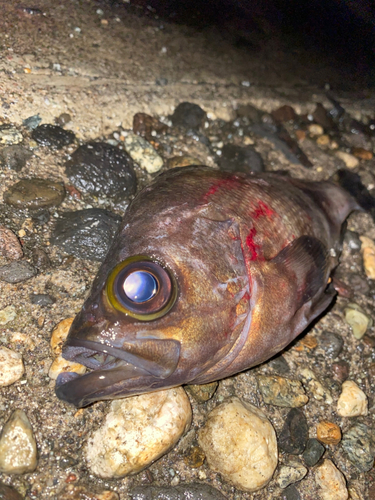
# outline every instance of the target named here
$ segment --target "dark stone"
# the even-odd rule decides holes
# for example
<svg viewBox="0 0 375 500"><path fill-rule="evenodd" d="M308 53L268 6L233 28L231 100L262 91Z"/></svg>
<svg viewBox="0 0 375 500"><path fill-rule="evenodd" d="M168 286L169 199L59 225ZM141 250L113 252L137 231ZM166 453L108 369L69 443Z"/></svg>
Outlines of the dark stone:
<svg viewBox="0 0 375 500"><path fill-rule="evenodd" d="M169 127L161 122L156 118L149 115L145 113L136 113L133 118L133 132L145 138L149 141L153 139L152 132L154 131L159 134L164 133L168 130Z"/></svg>
<svg viewBox="0 0 375 500"><path fill-rule="evenodd" d="M326 130L328 131L336 128L333 120L331 116L320 102L316 104L316 108L314 111L312 115L315 122L320 125Z"/></svg>
<svg viewBox="0 0 375 500"><path fill-rule="evenodd" d="M305 462L308 467L312 467L317 464L320 459L323 455L325 451L325 447L315 438L310 438L312 439L308 439L305 450L303 453L303 458Z"/></svg>
<svg viewBox="0 0 375 500"><path fill-rule="evenodd" d="M23 498L13 487L0 483L0 499L3 500L23 500Z"/></svg>
<svg viewBox="0 0 375 500"><path fill-rule="evenodd" d="M292 408L288 414L282 430L278 440L280 449L288 453L295 455L301 454L305 449L308 438L308 426L306 418L304 414L300 409Z"/></svg>
<svg viewBox="0 0 375 500"><path fill-rule="evenodd" d="M352 274L348 274L347 277L348 282L351 289L352 290L357 293L365 295L370 291L370 287L366 279L359 275L354 273Z"/></svg>
<svg viewBox="0 0 375 500"><path fill-rule="evenodd" d="M44 269L50 266L50 261L48 256L46 252L41 248L38 248L38 247L33 250L32 257L33 264L39 269Z"/></svg>
<svg viewBox="0 0 375 500"><path fill-rule="evenodd" d="M175 109L171 119L174 126L180 126L189 129L197 129L202 126L206 118L206 114L204 110L198 105L193 103L185 102L181 102Z"/></svg>
<svg viewBox="0 0 375 500"><path fill-rule="evenodd" d="M32 212L31 216L33 221L38 225L43 225L49 222L50 218L50 212L46 209L39 209L39 210Z"/></svg>
<svg viewBox="0 0 375 500"><path fill-rule="evenodd" d="M59 149L74 142L75 140L75 135L73 132L66 130L59 126L50 124L42 124L34 129L31 134L33 139L39 144L43 146L47 146Z"/></svg>
<svg viewBox="0 0 375 500"><path fill-rule="evenodd" d="M82 145L72 154L71 158L66 164L66 172L74 186L80 191L94 194L98 196L108 196L113 198L118 201L124 200L136 192L137 185L137 181L134 169L134 163L129 154L109 144L100 142L93 142Z"/></svg>
<svg viewBox="0 0 375 500"><path fill-rule="evenodd" d="M231 172L242 172L246 173L253 172L262 172L264 169L263 161L261 157L252 146L247 146L243 147L230 144L225 144L222 150L222 155L219 157L218 162L221 170Z"/></svg>
<svg viewBox="0 0 375 500"><path fill-rule="evenodd" d="M164 487L159 487L150 485L144 486L134 487L130 493L131 500L212 500L225 500L226 497L218 490L206 484L192 483L173 487L166 486Z"/></svg>
<svg viewBox="0 0 375 500"><path fill-rule="evenodd" d="M202 133L196 130L189 130L185 133L188 137L192 137L196 142L200 142L208 147L212 146L211 145L210 141L207 136L206 136Z"/></svg>
<svg viewBox="0 0 375 500"><path fill-rule="evenodd" d="M342 361L344 360L331 364L331 369L334 377L341 383L345 381L349 377L349 373L350 369L349 364L345 361Z"/></svg>
<svg viewBox="0 0 375 500"><path fill-rule="evenodd" d="M347 229L344 235L344 241L349 247L351 251L356 252L360 250L361 248L361 241L360 241L358 233L355 232Z"/></svg>
<svg viewBox="0 0 375 500"><path fill-rule="evenodd" d="M300 500L301 498L300 494L296 487L292 484L293 485L290 485L282 491L281 498L281 500Z"/></svg>
<svg viewBox="0 0 375 500"><path fill-rule="evenodd" d="M5 203L15 206L18 208L25 208L34 209L60 205L65 196L65 189L62 185L53 181L37 178L32 178L30 179L22 179L6 190L3 196Z"/></svg>
<svg viewBox="0 0 375 500"><path fill-rule="evenodd" d="M271 113L272 116L276 122L281 123L295 120L297 117L297 115L292 107L288 105L285 105L275 110Z"/></svg>
<svg viewBox="0 0 375 500"><path fill-rule="evenodd" d="M78 462L77 460L70 456L64 456L66 457L62 457L59 461L59 465L62 469L66 469L72 467L74 467Z"/></svg>
<svg viewBox="0 0 375 500"><path fill-rule="evenodd" d="M320 347L325 351L325 355L333 359L337 357L341 353L343 346L344 342L341 336L337 334L330 332L323 332L320 337L319 342Z"/></svg>
<svg viewBox="0 0 375 500"><path fill-rule="evenodd" d="M260 123L262 114L260 110L249 104L245 104L247 105L242 105L238 107L237 112L237 116L240 118L247 118L250 122L255 123Z"/></svg>
<svg viewBox="0 0 375 500"><path fill-rule="evenodd" d="M22 123L27 129L32 130L38 127L42 120L42 119L39 114L36 114L25 119Z"/></svg>
<svg viewBox="0 0 375 500"><path fill-rule="evenodd" d="M47 306L51 305L57 301L50 295L48 294L31 294L30 296L30 300L32 304L43 306Z"/></svg>
<svg viewBox="0 0 375 500"><path fill-rule="evenodd" d="M62 114L58 116L55 120L56 124L60 126L64 126L65 125L71 121L71 115L67 113L62 113Z"/></svg>
<svg viewBox="0 0 375 500"><path fill-rule="evenodd" d="M69 212L65 213L58 219L51 239L51 243L60 247L67 253L79 258L99 261L103 260L110 246L118 226L122 218L109 211L101 209L87 209L74 212Z"/></svg>
<svg viewBox="0 0 375 500"><path fill-rule="evenodd" d="M36 269L32 265L25 261L15 261L11 263L0 267L0 280L13 284L25 281L34 277L37 273Z"/></svg>
<svg viewBox="0 0 375 500"><path fill-rule="evenodd" d="M274 371L281 375L284 375L290 372L290 369L288 364L283 356L279 356L273 359L272 359L268 362L268 366Z"/></svg>
<svg viewBox="0 0 375 500"><path fill-rule="evenodd" d="M375 453L372 444L372 439L371 432L365 424L357 423L352 426L348 431L344 433L341 443L348 456L349 461L356 466L359 471L364 472L371 470L373 466Z"/></svg>
<svg viewBox="0 0 375 500"><path fill-rule="evenodd" d="M25 166L27 161L32 157L32 152L27 149L21 145L11 145L3 148L0 152L0 164L6 168L17 171L18 172Z"/></svg>

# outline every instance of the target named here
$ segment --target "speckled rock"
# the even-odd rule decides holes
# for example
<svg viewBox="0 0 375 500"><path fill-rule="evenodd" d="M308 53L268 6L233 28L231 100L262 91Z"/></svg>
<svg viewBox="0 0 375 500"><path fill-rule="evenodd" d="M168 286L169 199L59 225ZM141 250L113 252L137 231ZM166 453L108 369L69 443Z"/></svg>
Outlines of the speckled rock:
<svg viewBox="0 0 375 500"><path fill-rule="evenodd" d="M330 392L316 377L313 371L307 368L303 368L300 372L302 380L305 386L307 386L309 390L313 395L314 398L319 401L323 401L327 404L333 404L333 399Z"/></svg>
<svg viewBox="0 0 375 500"><path fill-rule="evenodd" d="M343 475L336 467L331 460L326 459L321 466L318 467L315 472L315 479L320 488L319 493L321 500L347 500L349 497L345 479Z"/></svg>
<svg viewBox="0 0 375 500"><path fill-rule="evenodd" d="M43 307L45 306L49 306L55 303L56 301L51 295L47 294L31 294L30 297L30 302L33 304L38 305Z"/></svg>
<svg viewBox="0 0 375 500"><path fill-rule="evenodd" d="M302 455L305 462L308 467L312 467L317 464L325 452L325 448L318 440L314 438L309 438L306 444L306 447Z"/></svg>
<svg viewBox="0 0 375 500"><path fill-rule="evenodd" d="M23 356L19 353L2 346L0 346L0 387L5 387L11 385L22 377L24 373L24 367L22 357Z"/></svg>
<svg viewBox="0 0 375 500"><path fill-rule="evenodd" d="M136 135L137 134L129 133L125 139L124 144L126 150L134 161L139 164L142 169L146 170L150 174L158 172L162 168L163 164L163 159L157 153L150 143L141 137Z"/></svg>
<svg viewBox="0 0 375 500"><path fill-rule="evenodd" d="M304 405L309 401L302 386L301 382L284 378L279 376L258 375L257 380L259 389L266 404L271 404L282 407L300 407Z"/></svg>
<svg viewBox="0 0 375 500"><path fill-rule="evenodd" d="M333 375L335 379L342 383L343 382L348 378L350 369L348 362L341 360L331 365L331 370Z"/></svg>
<svg viewBox="0 0 375 500"><path fill-rule="evenodd" d="M353 417L363 415L367 415L368 410L368 406L367 397L354 381L348 380L342 384L342 392L339 398L337 405L337 412L340 416L345 417Z"/></svg>
<svg viewBox="0 0 375 500"><path fill-rule="evenodd" d="M365 313L361 307L354 303L349 303L345 310L344 310L346 322L351 326L353 333L354 337L359 340L363 337L367 330L367 329L371 327L373 323L372 319L368 316Z"/></svg>
<svg viewBox="0 0 375 500"><path fill-rule="evenodd" d="M349 153L342 151L336 151L336 156L344 162L347 168L352 169L358 166L359 164L359 160L353 155Z"/></svg>
<svg viewBox="0 0 375 500"><path fill-rule="evenodd" d="M13 488L2 483L0 483L0 499L3 500L23 500L23 498L18 492L18 491Z"/></svg>
<svg viewBox="0 0 375 500"><path fill-rule="evenodd" d="M341 440L341 431L340 427L336 424L329 421L323 420L318 423L317 429L317 439L321 442L325 444L332 445L337 445Z"/></svg>
<svg viewBox="0 0 375 500"><path fill-rule="evenodd" d="M275 431L263 412L251 404L242 402L237 398L232 398L215 408L208 416L207 422L199 432L198 439L199 443L206 455L210 468L219 473L228 481L232 483L241 490L252 492L263 488L271 479L277 465L277 445Z"/></svg>
<svg viewBox="0 0 375 500"><path fill-rule="evenodd" d="M119 216L106 210L94 208L72 212L65 213L58 219L51 239L51 243L60 247L67 253L79 258L102 261L107 253L121 219Z"/></svg>
<svg viewBox="0 0 375 500"><path fill-rule="evenodd" d="M26 261L14 261L9 264L3 265L5 266L0 266L0 280L13 284L25 281L32 278L37 274L37 270L30 264Z"/></svg>
<svg viewBox="0 0 375 500"><path fill-rule="evenodd" d="M268 361L268 365L271 369L279 374L284 375L288 374L290 372L290 368L287 362L283 356L281 355Z"/></svg>
<svg viewBox="0 0 375 500"><path fill-rule="evenodd" d="M39 114L39 113L36 114L28 117L22 121L22 125L31 131L40 125L42 119Z"/></svg>
<svg viewBox="0 0 375 500"><path fill-rule="evenodd" d="M218 386L218 382L212 382L212 383L200 385L187 385L185 388L192 396L198 403L203 403L207 401L212 398Z"/></svg>
<svg viewBox="0 0 375 500"><path fill-rule="evenodd" d="M374 462L374 456L373 439L371 430L364 423L357 423L351 427L348 431L343 434L342 442L341 443L343 448L346 452L350 461L363 473L372 469Z"/></svg>
<svg viewBox="0 0 375 500"><path fill-rule="evenodd" d="M299 492L296 487L292 484L282 491L280 498L280 500L300 500L301 498Z"/></svg>
<svg viewBox="0 0 375 500"><path fill-rule="evenodd" d="M79 375L83 375L86 371L86 367L78 363L73 362L65 359L59 354L54 360L51 365L49 369L48 375L51 380L56 380L59 374L67 372L70 373L75 373Z"/></svg>
<svg viewBox="0 0 375 500"><path fill-rule="evenodd" d="M8 124L2 124L4 125L0 125L0 144L10 145L17 144L21 142L22 142L23 138L22 134L13 126Z"/></svg>
<svg viewBox="0 0 375 500"><path fill-rule="evenodd" d="M198 105L193 103L187 102L181 102L175 109L171 119L174 126L180 126L189 129L197 129L202 126L206 118L206 114L204 110Z"/></svg>
<svg viewBox="0 0 375 500"><path fill-rule="evenodd" d="M0 325L5 325L10 322L14 320L17 316L16 310L14 306L10 305L1 310L0 311Z"/></svg>
<svg viewBox="0 0 375 500"><path fill-rule="evenodd" d="M305 449L308 438L308 426L306 418L302 410L294 408L287 415L283 428L279 436L278 442L280 449L288 453L295 455L301 454Z"/></svg>
<svg viewBox="0 0 375 500"><path fill-rule="evenodd" d="M221 170L229 172L242 172L246 173L255 172L262 172L264 169L263 161L260 155L251 145L243 147L231 144L225 144L221 151L223 152L217 160Z"/></svg>
<svg viewBox="0 0 375 500"><path fill-rule="evenodd" d="M22 258L23 254L22 248L18 239L16 235L9 229L4 226L0 225L0 254L6 258L16 260Z"/></svg>
<svg viewBox="0 0 375 500"><path fill-rule="evenodd" d="M190 156L185 155L181 156L176 156L168 159L167 161L167 165L168 169L194 165L199 165L203 163L198 160L199 159Z"/></svg>
<svg viewBox="0 0 375 500"><path fill-rule="evenodd" d="M215 488L206 484L192 483L177 486L175 487L160 487L151 485L147 486L137 486L131 490L130 495L131 500L225 500L226 497Z"/></svg>
<svg viewBox="0 0 375 500"><path fill-rule="evenodd" d="M42 124L35 128L32 132L32 138L39 144L43 146L47 146L59 149L74 142L75 138L75 135L72 131L66 130L59 126L50 124Z"/></svg>
<svg viewBox="0 0 375 500"><path fill-rule="evenodd" d="M133 118L133 132L136 134L146 138L147 140L151 140L153 138L153 134L161 134L166 132L169 128L168 126L160 121L156 118L145 113L139 113L135 114Z"/></svg>
<svg viewBox="0 0 375 500"><path fill-rule="evenodd" d="M32 428L27 416L24 411L19 409L14 411L9 419L5 424L0 435L0 471L9 474L23 474L27 472L31 472L37 467L37 451L36 442L34 437Z"/></svg>
<svg viewBox="0 0 375 500"><path fill-rule="evenodd" d="M19 172L25 166L27 161L32 157L32 152L27 149L21 145L17 144L4 147L0 152L0 165L6 168Z"/></svg>
<svg viewBox="0 0 375 500"><path fill-rule="evenodd" d="M295 483L299 481L305 477L308 471L306 467L304 467L302 463L297 461L293 461L285 465L281 466L278 476L276 481L280 488L284 489L291 484Z"/></svg>
<svg viewBox="0 0 375 500"><path fill-rule="evenodd" d="M184 390L180 387L111 402L110 411L101 427L92 435L87 444L86 455L88 465L92 473L105 478L118 478L126 475L138 473L172 448L190 425L192 416L189 400Z"/></svg>
<svg viewBox="0 0 375 500"><path fill-rule="evenodd" d="M127 199L136 192L137 185L137 181L134 169L134 162L127 153L109 144L101 142L91 142L81 146L71 155L71 159L66 162L66 173L73 185L81 192L94 194L97 196L107 196L112 198L117 201L121 201Z"/></svg>
<svg viewBox="0 0 375 500"><path fill-rule="evenodd" d="M61 354L63 345L67 337L72 323L73 323L74 317L70 317L72 318L67 318L59 322L53 329L50 342L53 353L57 356Z"/></svg>
<svg viewBox="0 0 375 500"><path fill-rule="evenodd" d="M343 347L344 342L342 337L337 334L330 332L323 332L319 339L319 345L324 351L325 355L332 359L336 358L341 352Z"/></svg>
<svg viewBox="0 0 375 500"><path fill-rule="evenodd" d="M3 196L5 203L21 208L37 209L38 208L54 206L60 205L65 196L65 191L62 184L49 180L38 178L32 178L28 179L23 179L16 183L6 190Z"/></svg>
<svg viewBox="0 0 375 500"><path fill-rule="evenodd" d="M375 280L375 242L371 239L365 236L360 236L361 246L361 251L363 258L363 264L366 275L371 279Z"/></svg>

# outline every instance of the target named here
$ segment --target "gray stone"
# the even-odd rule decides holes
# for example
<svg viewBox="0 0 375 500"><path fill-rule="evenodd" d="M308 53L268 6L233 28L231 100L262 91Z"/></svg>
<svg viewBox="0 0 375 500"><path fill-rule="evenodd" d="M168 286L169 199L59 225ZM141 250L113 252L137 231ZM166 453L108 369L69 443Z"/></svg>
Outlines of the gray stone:
<svg viewBox="0 0 375 500"><path fill-rule="evenodd" d="M0 267L0 280L7 282L12 284L22 282L32 278L37 274L37 270L30 264L26 261L14 261L9 264Z"/></svg>
<svg viewBox="0 0 375 500"><path fill-rule="evenodd" d="M365 424L357 423L351 427L348 431L343 434L342 442L341 443L348 456L350 462L351 462L362 472L366 472L372 469L374 461L374 455L375 455L372 443L372 437L369 429Z"/></svg>
<svg viewBox="0 0 375 500"><path fill-rule="evenodd" d="M226 497L218 490L206 484L197 484L193 483L190 484L173 487L141 486L135 487L130 493L131 500L225 500Z"/></svg>

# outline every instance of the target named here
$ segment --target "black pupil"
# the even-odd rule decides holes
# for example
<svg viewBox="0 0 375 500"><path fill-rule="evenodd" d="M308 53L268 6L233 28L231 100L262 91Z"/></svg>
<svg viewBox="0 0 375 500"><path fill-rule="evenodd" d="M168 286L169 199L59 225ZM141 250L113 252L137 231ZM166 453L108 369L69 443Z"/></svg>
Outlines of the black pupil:
<svg viewBox="0 0 375 500"><path fill-rule="evenodd" d="M145 302L149 300L156 295L158 288L158 284L155 278L151 273L144 271L135 271L128 275L124 282L123 287L126 296L132 301L136 303L141 303Z"/></svg>

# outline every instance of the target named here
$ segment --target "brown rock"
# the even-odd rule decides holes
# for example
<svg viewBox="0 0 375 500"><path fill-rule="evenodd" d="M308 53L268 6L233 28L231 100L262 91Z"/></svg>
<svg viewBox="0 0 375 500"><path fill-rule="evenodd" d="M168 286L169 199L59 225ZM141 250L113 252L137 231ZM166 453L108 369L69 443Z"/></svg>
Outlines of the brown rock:
<svg viewBox="0 0 375 500"><path fill-rule="evenodd" d="M4 226L0 225L0 252L5 258L17 260L23 258L23 253L21 245L16 235L9 229Z"/></svg>
<svg viewBox="0 0 375 500"><path fill-rule="evenodd" d="M168 159L167 163L167 167L170 169L179 167L183 167L193 165L200 165L203 163L196 158L185 155L183 156L176 156L169 159Z"/></svg>
<svg viewBox="0 0 375 500"><path fill-rule="evenodd" d="M294 109L290 106L289 105L285 105L275 110L271 113L275 121L280 123L295 120L297 116Z"/></svg>
<svg viewBox="0 0 375 500"><path fill-rule="evenodd" d="M205 454L203 450L198 446L191 447L187 454L184 458L185 464L191 468L198 468L202 466L205 459Z"/></svg>
<svg viewBox="0 0 375 500"><path fill-rule="evenodd" d="M373 154L372 152L360 147L353 147L352 150L353 155L363 160L370 160L373 158Z"/></svg>
<svg viewBox="0 0 375 500"><path fill-rule="evenodd" d="M301 142L306 138L306 132L302 130L299 129L295 131L295 135L297 140Z"/></svg>
<svg viewBox="0 0 375 500"><path fill-rule="evenodd" d="M185 387L188 393L190 393L193 398L199 403L203 403L211 399L215 392L218 386L218 382L212 382L212 383L200 385L189 385Z"/></svg>
<svg viewBox="0 0 375 500"><path fill-rule="evenodd" d="M328 421L320 421L317 427L317 439L323 443L328 444L337 445L340 441L342 436L340 427L336 424Z"/></svg>
<svg viewBox="0 0 375 500"><path fill-rule="evenodd" d="M50 344L51 342L51 347L55 356L61 355L62 350L62 346L66 339L70 328L74 318L67 318L59 322L55 327L52 332L51 339Z"/></svg>
<svg viewBox="0 0 375 500"><path fill-rule="evenodd" d="M133 129L134 133L141 136L146 138L148 140L152 140L152 132L154 131L159 134L164 133L170 128L165 124L161 122L156 118L149 115L145 113L136 113L133 118Z"/></svg>
<svg viewBox="0 0 375 500"><path fill-rule="evenodd" d="M333 375L338 381L343 382L348 378L349 374L349 364L345 361L341 361L331 364L331 368Z"/></svg>

